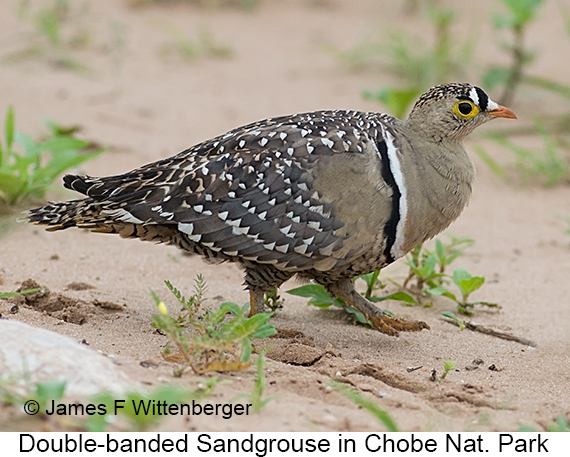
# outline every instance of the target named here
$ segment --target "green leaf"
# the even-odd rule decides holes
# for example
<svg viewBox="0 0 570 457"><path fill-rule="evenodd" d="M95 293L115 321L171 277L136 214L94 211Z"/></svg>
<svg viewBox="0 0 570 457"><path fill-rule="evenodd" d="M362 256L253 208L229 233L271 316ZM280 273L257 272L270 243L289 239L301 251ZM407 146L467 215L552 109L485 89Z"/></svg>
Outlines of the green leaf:
<svg viewBox="0 0 570 457"><path fill-rule="evenodd" d="M485 277L472 277L471 279L467 280L462 280L461 283L461 288L465 295L467 296L471 294L473 292L478 289L483 285L485 281Z"/></svg>
<svg viewBox="0 0 570 457"><path fill-rule="evenodd" d="M344 308L347 313L350 314L354 315L358 321L362 324L367 325L371 325L367 318L358 310L354 308L349 306L345 306Z"/></svg>
<svg viewBox="0 0 570 457"><path fill-rule="evenodd" d="M237 316L243 313L243 311L241 307L235 303L231 302L225 302L220 305L219 310L226 314L229 312Z"/></svg>
<svg viewBox="0 0 570 457"><path fill-rule="evenodd" d="M502 67L491 67L483 76L483 85L486 89L490 91L497 87L505 85L509 80L511 72L510 69Z"/></svg>
<svg viewBox="0 0 570 457"><path fill-rule="evenodd" d="M244 339L241 345L242 345L242 352L240 358L241 362L247 362L252 354L253 348L251 341L249 338L245 338L247 339Z"/></svg>
<svg viewBox="0 0 570 457"><path fill-rule="evenodd" d="M21 132L16 131L14 135L14 141L20 145L24 151L24 157L31 157L36 158L40 156L41 150L31 136Z"/></svg>
<svg viewBox="0 0 570 457"><path fill-rule="evenodd" d="M482 159L492 172L500 178L500 179L505 180L506 178L506 173L499 163L493 159L480 145L475 145L474 148L478 156Z"/></svg>
<svg viewBox="0 0 570 457"><path fill-rule="evenodd" d="M14 138L14 115L13 108L14 107L10 106L7 112L5 122L5 130L6 152L8 155L11 151ZM0 166L2 165L2 161L0 159Z"/></svg>
<svg viewBox="0 0 570 457"><path fill-rule="evenodd" d="M444 287L442 286L437 286L427 289L426 292L428 293L435 296L440 296L444 294L449 291Z"/></svg>
<svg viewBox="0 0 570 457"><path fill-rule="evenodd" d="M310 284L293 289L287 291L289 294L303 297L310 298L308 304L322 308L326 308L330 306L337 306L341 307L345 305L341 300L332 298L322 285L316 284Z"/></svg>
<svg viewBox="0 0 570 457"><path fill-rule="evenodd" d="M328 382L332 387L344 396L372 414L380 423L384 425L389 432L398 432L400 430L396 423L390 415L390 414L383 410L378 405L367 399L358 392L354 390L342 383L331 380Z"/></svg>
<svg viewBox="0 0 570 457"><path fill-rule="evenodd" d="M363 97L366 99L378 101L386 106L387 110L396 117L400 118L404 116L412 104L422 92L422 89L418 87L398 88L390 87L385 87L376 92L366 91L363 92Z"/></svg>
<svg viewBox="0 0 570 457"><path fill-rule="evenodd" d="M454 321L460 325L460 327L462 326L462 322L455 316L455 314L449 311L446 311L441 313L443 316L448 318ZM462 330L464 328L464 324L463 326Z"/></svg>
<svg viewBox="0 0 570 457"><path fill-rule="evenodd" d="M42 288L35 288L33 289L29 289L17 292L0 293L0 299L8 298L14 296L23 295L31 293L39 292L45 290Z"/></svg>
<svg viewBox="0 0 570 457"><path fill-rule="evenodd" d="M47 382L38 383L36 386L36 391L39 403L45 402L49 400L58 400L62 398L65 390L66 385L66 381L45 381Z"/></svg>
<svg viewBox="0 0 570 457"><path fill-rule="evenodd" d="M255 328L260 327L260 326L265 324L268 319L274 314L272 313L260 313L254 315L247 319L246 324L245 322L246 327Z"/></svg>
<svg viewBox="0 0 570 457"><path fill-rule="evenodd" d="M11 172L4 171L0 171L0 200L2 200L8 204L13 204L17 202L21 196L25 188L26 184L18 175L15 175Z"/></svg>
<svg viewBox="0 0 570 457"><path fill-rule="evenodd" d="M404 292L400 291L381 297L371 297L371 301L376 302L387 300L395 300L404 302L409 304L416 305L418 304L416 300L411 296Z"/></svg>
<svg viewBox="0 0 570 457"><path fill-rule="evenodd" d="M453 280L456 285L461 288L461 285L462 281L466 280L470 280L472 277L472 275L464 269L460 268L455 268L453 272Z"/></svg>
<svg viewBox="0 0 570 457"><path fill-rule="evenodd" d="M253 334L250 336L253 338L257 338L259 339L269 337L274 335L277 334L277 330L275 326L271 324L267 324L255 330Z"/></svg>

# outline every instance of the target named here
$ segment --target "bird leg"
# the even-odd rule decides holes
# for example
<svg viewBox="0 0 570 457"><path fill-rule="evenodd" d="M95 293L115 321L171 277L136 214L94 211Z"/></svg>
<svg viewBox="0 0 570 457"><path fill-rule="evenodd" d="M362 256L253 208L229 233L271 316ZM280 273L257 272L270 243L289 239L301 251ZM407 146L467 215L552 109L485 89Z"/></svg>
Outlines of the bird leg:
<svg viewBox="0 0 570 457"><path fill-rule="evenodd" d="M260 313L264 313L264 298L265 292L263 289L255 288L250 288L249 293L250 291L250 316Z"/></svg>
<svg viewBox="0 0 570 457"><path fill-rule="evenodd" d="M401 319L391 317L384 311L365 298L356 291L351 280L345 279L332 284L326 285L328 292L341 299L347 304L359 310L371 323L376 330L391 336L398 336L400 331L419 331L430 328L425 322L419 321L408 321Z"/></svg>

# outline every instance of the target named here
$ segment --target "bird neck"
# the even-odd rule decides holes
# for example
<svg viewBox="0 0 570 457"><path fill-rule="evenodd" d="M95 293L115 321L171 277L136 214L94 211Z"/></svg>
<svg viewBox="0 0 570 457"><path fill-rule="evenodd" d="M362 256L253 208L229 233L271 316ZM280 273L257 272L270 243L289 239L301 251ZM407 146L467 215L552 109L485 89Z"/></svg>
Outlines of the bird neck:
<svg viewBox="0 0 570 457"><path fill-rule="evenodd" d="M421 116L412 112L407 120L403 121L403 127L409 135L417 138L422 142L429 142L439 147L444 146L451 149L462 147L462 142L468 133L462 129L453 129L451 125L447 122L442 122L441 119L434 119L429 116Z"/></svg>

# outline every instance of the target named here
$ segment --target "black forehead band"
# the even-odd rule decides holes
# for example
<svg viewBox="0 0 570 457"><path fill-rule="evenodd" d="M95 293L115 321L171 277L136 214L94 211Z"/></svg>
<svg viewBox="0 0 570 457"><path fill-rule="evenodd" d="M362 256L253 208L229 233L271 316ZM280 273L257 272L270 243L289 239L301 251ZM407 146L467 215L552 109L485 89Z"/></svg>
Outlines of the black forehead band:
<svg viewBox="0 0 570 457"><path fill-rule="evenodd" d="M488 97L485 92L478 87L474 87L477 94L479 103L478 104L481 111L486 111L488 107ZM475 102L469 95L465 94L466 95L459 95L456 97L460 100L468 100L475 103Z"/></svg>

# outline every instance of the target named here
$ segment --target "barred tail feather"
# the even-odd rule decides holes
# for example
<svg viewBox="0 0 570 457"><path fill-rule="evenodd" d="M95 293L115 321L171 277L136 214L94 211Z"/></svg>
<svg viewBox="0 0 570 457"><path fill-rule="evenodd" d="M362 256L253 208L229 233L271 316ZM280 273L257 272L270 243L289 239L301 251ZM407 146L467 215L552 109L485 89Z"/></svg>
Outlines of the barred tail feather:
<svg viewBox="0 0 570 457"><path fill-rule="evenodd" d="M95 202L91 199L83 199L57 203L51 203L45 206L27 211L24 219L32 223L42 225L47 225L46 230L51 231L63 230L72 227L84 227L89 228L94 227L102 223L108 218L101 213L101 207L99 203Z"/></svg>

